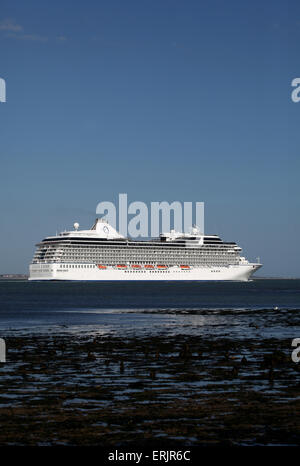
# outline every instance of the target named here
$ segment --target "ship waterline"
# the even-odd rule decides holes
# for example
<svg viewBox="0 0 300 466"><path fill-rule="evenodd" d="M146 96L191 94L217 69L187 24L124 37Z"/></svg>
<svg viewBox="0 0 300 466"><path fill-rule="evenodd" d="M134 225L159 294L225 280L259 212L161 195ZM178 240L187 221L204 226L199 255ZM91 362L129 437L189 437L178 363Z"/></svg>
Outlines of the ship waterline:
<svg viewBox="0 0 300 466"><path fill-rule="evenodd" d="M244 258L240 256L241 248L235 243L224 242L216 235L205 236L195 227L191 229L191 233L179 233L172 230L168 233L162 233L159 238L146 241L137 241L123 237L110 225L104 219L97 219L91 230L78 230L78 223L74 223L74 231L67 231L55 236L45 238L38 246L30 267L29 280L61 280L84 281L168 280L172 281L185 280L195 281L230 280L247 281L257 269L261 267L261 263L251 263Z"/></svg>

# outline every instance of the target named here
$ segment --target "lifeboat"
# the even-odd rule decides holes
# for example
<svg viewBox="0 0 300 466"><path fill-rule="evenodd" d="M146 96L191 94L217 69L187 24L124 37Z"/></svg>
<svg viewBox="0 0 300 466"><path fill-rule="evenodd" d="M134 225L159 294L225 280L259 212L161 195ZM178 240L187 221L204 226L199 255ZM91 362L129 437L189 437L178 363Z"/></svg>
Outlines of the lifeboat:
<svg viewBox="0 0 300 466"><path fill-rule="evenodd" d="M167 266L165 265L157 265L157 268L160 269L167 269Z"/></svg>
<svg viewBox="0 0 300 466"><path fill-rule="evenodd" d="M121 268L122 269L127 268L127 265L123 264L119 264L118 263L117 268Z"/></svg>
<svg viewBox="0 0 300 466"><path fill-rule="evenodd" d="M146 269L154 269L154 266L149 264L148 264L144 266Z"/></svg>
<svg viewBox="0 0 300 466"><path fill-rule="evenodd" d="M104 269L108 268L104 265L99 264L97 265L99 269Z"/></svg>
<svg viewBox="0 0 300 466"><path fill-rule="evenodd" d="M180 268L185 269L190 269L190 266L186 265L180 265Z"/></svg>
<svg viewBox="0 0 300 466"><path fill-rule="evenodd" d="M131 267L136 269L140 269L141 267L141 265L136 264L132 264Z"/></svg>

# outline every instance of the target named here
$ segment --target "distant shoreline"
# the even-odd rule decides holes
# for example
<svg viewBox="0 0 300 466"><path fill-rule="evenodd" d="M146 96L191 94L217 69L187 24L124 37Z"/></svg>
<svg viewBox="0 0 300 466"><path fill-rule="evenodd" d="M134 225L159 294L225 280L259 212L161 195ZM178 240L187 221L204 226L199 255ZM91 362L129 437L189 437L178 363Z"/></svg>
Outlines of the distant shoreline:
<svg viewBox="0 0 300 466"><path fill-rule="evenodd" d="M25 274L0 274L0 280L27 280L29 276ZM261 277L253 277L252 280L299 280L300 278L300 277L263 277L259 276Z"/></svg>
<svg viewBox="0 0 300 466"><path fill-rule="evenodd" d="M259 276L255 277L257 276L253 277L253 279L260 280L299 280L300 278L300 277L263 277Z"/></svg>
<svg viewBox="0 0 300 466"><path fill-rule="evenodd" d="M20 280L24 279L28 279L28 275L24 274L0 274L0 280L15 279L20 279Z"/></svg>

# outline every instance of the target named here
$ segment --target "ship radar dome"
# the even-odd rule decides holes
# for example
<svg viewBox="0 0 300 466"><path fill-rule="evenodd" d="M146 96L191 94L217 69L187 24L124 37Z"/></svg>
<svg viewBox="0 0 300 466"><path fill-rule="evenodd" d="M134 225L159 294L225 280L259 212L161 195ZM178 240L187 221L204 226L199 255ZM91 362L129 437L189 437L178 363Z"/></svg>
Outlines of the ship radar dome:
<svg viewBox="0 0 300 466"><path fill-rule="evenodd" d="M73 224L75 230L77 231L79 227L79 223L75 222L74 225Z"/></svg>

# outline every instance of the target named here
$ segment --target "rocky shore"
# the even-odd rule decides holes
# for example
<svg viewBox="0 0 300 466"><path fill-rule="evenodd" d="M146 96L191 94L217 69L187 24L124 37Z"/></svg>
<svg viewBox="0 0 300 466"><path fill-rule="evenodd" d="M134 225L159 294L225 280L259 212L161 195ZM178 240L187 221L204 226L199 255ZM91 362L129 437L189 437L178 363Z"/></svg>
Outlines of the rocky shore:
<svg viewBox="0 0 300 466"><path fill-rule="evenodd" d="M157 446L249 445L300 445L300 431L300 365L291 361L291 341L282 339L246 339L242 340L203 338L188 335L120 338L114 336L63 335L38 335L6 337L7 362L0 365L0 445L89 445L123 447L133 444L145 447Z"/></svg>

